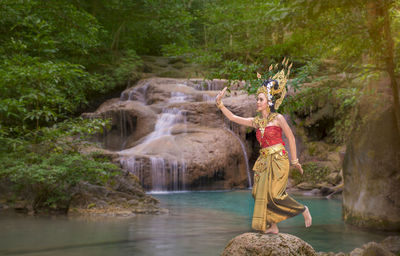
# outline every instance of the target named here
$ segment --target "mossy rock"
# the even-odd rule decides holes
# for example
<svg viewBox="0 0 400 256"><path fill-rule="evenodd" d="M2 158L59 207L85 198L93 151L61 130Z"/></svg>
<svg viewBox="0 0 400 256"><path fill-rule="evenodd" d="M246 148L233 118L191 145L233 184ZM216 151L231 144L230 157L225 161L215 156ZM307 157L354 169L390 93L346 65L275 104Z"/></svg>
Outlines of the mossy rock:
<svg viewBox="0 0 400 256"><path fill-rule="evenodd" d="M169 66L168 63L160 61L161 62L156 62L156 65L160 67L164 67L165 68Z"/></svg>
<svg viewBox="0 0 400 256"><path fill-rule="evenodd" d="M153 72L153 68L152 65L146 64L146 62L143 66L142 71L145 73L151 73Z"/></svg>
<svg viewBox="0 0 400 256"><path fill-rule="evenodd" d="M134 174L133 173L129 173L129 176L133 179L134 179L136 183L140 184L140 181L138 177Z"/></svg>
<svg viewBox="0 0 400 256"><path fill-rule="evenodd" d="M170 70L163 71L157 74L159 77L163 77L178 78L186 78L187 75L183 72L179 70L174 69L170 69Z"/></svg>
<svg viewBox="0 0 400 256"><path fill-rule="evenodd" d="M304 172L302 176L299 171L296 169L297 170L291 172L290 174L290 178L292 178L295 185L299 184L303 182L308 182L314 185L315 185L321 182L327 181L327 177L330 173L330 171L328 167L322 166L316 162L307 162L303 164L302 165L303 170Z"/></svg>
<svg viewBox="0 0 400 256"><path fill-rule="evenodd" d="M172 57L168 59L168 63L170 64L174 64L179 62L186 63L187 63L187 62L184 57L180 56L175 56L177 57Z"/></svg>
<svg viewBox="0 0 400 256"><path fill-rule="evenodd" d="M315 142L311 142L307 143L308 153L311 156L316 156L324 158L326 158L329 150L327 144L323 142L319 141L313 141Z"/></svg>
<svg viewBox="0 0 400 256"><path fill-rule="evenodd" d="M187 65L181 62L176 62L178 63L174 63L172 66L177 69L181 69L185 67Z"/></svg>
<svg viewBox="0 0 400 256"><path fill-rule="evenodd" d="M156 56L146 55L142 55L144 56L139 56L144 60L142 61L149 62L156 62L158 57Z"/></svg>

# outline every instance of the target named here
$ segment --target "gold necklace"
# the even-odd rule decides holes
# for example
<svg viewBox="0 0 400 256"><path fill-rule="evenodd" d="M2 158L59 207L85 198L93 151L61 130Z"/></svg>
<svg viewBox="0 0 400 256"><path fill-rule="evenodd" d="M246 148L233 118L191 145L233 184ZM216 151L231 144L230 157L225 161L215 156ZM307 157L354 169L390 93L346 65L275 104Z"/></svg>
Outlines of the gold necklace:
<svg viewBox="0 0 400 256"><path fill-rule="evenodd" d="M269 123L279 114L275 112L268 114L267 118L265 118L257 116L254 118L254 122L260 131L263 138L264 134L265 128L267 125Z"/></svg>

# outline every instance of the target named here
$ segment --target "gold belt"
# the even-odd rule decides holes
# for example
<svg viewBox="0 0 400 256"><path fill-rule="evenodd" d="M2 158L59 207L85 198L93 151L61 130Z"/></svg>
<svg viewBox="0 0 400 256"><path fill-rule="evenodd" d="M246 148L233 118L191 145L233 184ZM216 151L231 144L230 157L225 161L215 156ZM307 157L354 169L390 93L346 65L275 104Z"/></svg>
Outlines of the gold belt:
<svg viewBox="0 0 400 256"><path fill-rule="evenodd" d="M282 150L283 149L285 149L283 145L280 143L267 147L260 149L260 155L264 155L265 156L271 154L273 154Z"/></svg>

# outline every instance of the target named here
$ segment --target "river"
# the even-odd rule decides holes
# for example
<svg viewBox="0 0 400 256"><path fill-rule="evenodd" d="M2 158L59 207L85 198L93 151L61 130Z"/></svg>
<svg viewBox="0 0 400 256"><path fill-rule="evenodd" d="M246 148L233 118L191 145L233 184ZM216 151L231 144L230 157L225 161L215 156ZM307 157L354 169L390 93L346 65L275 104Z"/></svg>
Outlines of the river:
<svg viewBox="0 0 400 256"><path fill-rule="evenodd" d="M151 193L161 201L160 205L171 210L168 215L138 215L128 218L73 218L66 216L31 216L0 213L0 255L56 255L60 256L85 255L161 255L165 256L194 255L220 255L228 241L238 235L245 232L251 232L251 220L254 203L250 190L231 190L227 191L207 191L185 192ZM370 241L379 242L394 233L363 230L346 224L341 219L341 200L306 196L293 196L296 200L308 206L313 218L313 226L305 228L303 218L301 214L277 224L281 232L295 235L307 242L317 251L348 252Z"/></svg>

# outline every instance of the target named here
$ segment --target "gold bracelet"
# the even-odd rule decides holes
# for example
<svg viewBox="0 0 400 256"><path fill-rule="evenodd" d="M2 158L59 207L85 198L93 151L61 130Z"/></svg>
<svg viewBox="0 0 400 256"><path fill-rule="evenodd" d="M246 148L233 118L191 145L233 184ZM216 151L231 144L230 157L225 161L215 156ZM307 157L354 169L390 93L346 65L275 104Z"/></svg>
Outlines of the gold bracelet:
<svg viewBox="0 0 400 256"><path fill-rule="evenodd" d="M291 162L292 165L297 164L299 162L298 158L292 161Z"/></svg>
<svg viewBox="0 0 400 256"><path fill-rule="evenodd" d="M216 104L219 109L222 109L220 108L224 107L224 105L222 101L218 102L220 103L216 102L218 103Z"/></svg>

